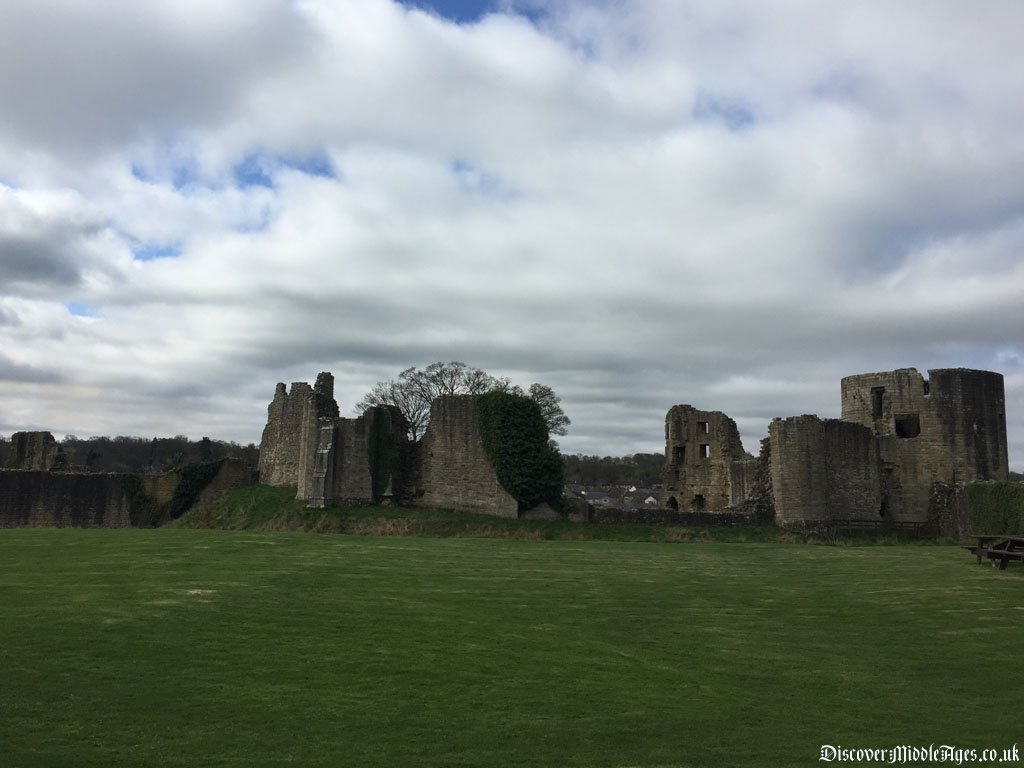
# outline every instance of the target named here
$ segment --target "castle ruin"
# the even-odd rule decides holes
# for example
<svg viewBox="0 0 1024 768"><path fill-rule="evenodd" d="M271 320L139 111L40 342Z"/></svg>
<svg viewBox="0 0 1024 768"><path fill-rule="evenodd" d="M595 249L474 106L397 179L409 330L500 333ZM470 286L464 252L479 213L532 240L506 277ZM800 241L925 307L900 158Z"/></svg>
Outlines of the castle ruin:
<svg viewBox="0 0 1024 768"><path fill-rule="evenodd" d="M940 486L976 480L1007 480L1008 464L1003 377L998 373L966 369L932 369L927 380L915 368L845 377L841 382L842 418L824 419L811 415L773 419L759 459L744 454L734 422L719 411L699 411L688 405L672 407L666 417L666 460L663 506L689 511L757 508L769 511L777 525L810 525L842 523L925 525L935 516L930 504Z"/></svg>
<svg viewBox="0 0 1024 768"><path fill-rule="evenodd" d="M280 382L271 402L260 448L260 483L296 487L296 497L311 507L398 503L416 506L456 509L513 518L519 515L519 504L501 485L482 444L477 396L455 395L438 397L432 404L429 426L420 443L408 441L406 421L395 407L372 407L357 418L342 418L333 395L333 375L320 372L313 388L302 382L292 384L289 392Z"/></svg>

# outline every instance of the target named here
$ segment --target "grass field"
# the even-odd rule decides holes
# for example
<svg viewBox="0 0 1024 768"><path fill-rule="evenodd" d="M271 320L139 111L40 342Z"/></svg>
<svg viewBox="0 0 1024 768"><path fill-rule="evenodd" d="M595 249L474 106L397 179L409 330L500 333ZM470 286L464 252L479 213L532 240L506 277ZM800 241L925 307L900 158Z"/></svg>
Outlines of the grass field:
<svg viewBox="0 0 1024 768"><path fill-rule="evenodd" d="M1024 622L1024 569L979 567L964 550L945 546L840 547L757 543L655 543L368 537L188 530L62 530L0 530L0 766L33 766L774 766L816 766L820 744L877 747L938 744L1002 748L1023 740L1017 692Z"/></svg>

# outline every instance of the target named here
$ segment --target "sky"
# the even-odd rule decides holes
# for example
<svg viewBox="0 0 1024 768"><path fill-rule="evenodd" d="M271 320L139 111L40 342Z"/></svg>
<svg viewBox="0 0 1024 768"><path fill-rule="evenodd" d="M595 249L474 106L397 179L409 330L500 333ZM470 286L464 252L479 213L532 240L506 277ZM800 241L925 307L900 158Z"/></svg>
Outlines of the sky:
<svg viewBox="0 0 1024 768"><path fill-rule="evenodd" d="M907 367L994 369L1005 376L1011 469L1024 470L1024 167L1024 5L1016 0L815 0L496 0L492 2L357 0L35 0L0 5L0 432L41 428L62 435L175 435L258 442L276 382L309 381L329 369L343 415L378 381L435 361L460 360L525 386L537 381L555 388L572 423L563 452L608 455L663 450L664 413L675 403L724 412L737 421L746 448L755 454L773 416L840 416L839 381L845 375Z"/></svg>

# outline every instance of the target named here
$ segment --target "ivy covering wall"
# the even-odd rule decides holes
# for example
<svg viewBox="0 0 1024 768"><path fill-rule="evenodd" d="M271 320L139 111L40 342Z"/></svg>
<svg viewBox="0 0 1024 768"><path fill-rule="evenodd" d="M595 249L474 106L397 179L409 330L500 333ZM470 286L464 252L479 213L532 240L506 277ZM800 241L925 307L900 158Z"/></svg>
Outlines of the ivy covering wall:
<svg viewBox="0 0 1024 768"><path fill-rule="evenodd" d="M372 499L375 504L379 503L388 489L393 477L399 468L400 454L396 438L396 427L391 410L384 406L375 406L366 411L370 420L368 454Z"/></svg>
<svg viewBox="0 0 1024 768"><path fill-rule="evenodd" d="M481 436L485 450L501 485L516 499L520 510L531 509L544 501L555 509L561 509L564 477L564 462L558 451L550 445L548 429L539 406L528 397L497 391L480 395L478 404Z"/></svg>
<svg viewBox="0 0 1024 768"><path fill-rule="evenodd" d="M966 488L968 512L972 530L982 534L1019 534L1024 532L1024 484L1017 482L997 482L992 481L967 483Z"/></svg>

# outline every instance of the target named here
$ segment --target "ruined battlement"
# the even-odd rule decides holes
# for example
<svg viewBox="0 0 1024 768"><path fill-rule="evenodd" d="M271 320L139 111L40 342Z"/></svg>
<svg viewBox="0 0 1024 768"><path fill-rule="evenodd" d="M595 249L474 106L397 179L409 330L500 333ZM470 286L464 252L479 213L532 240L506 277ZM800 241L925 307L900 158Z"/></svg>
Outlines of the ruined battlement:
<svg viewBox="0 0 1024 768"><path fill-rule="evenodd" d="M673 406L666 416L666 470L664 506L695 510L701 502L739 509L751 494L763 496L761 507L773 510L777 524L864 522L921 525L931 523L935 486L979 480L1006 480L1008 471L1004 384L999 373L961 368L929 370L927 379L913 367L889 371L848 376L841 380L842 419L822 419L813 415L778 418L771 423L764 458L754 461L737 453L738 437L734 422L719 411L700 411L688 405Z"/></svg>
<svg viewBox="0 0 1024 768"><path fill-rule="evenodd" d="M369 505L390 501L406 492L399 476L400 458L407 444L407 423L397 408L385 406L368 408L359 418L339 418L329 417L319 419L318 449L313 453L307 452L300 463L300 481L296 498L307 501L308 506L316 508L346 505Z"/></svg>
<svg viewBox="0 0 1024 768"><path fill-rule="evenodd" d="M270 405L260 449L260 483L296 487L296 497L317 508L340 505L400 502L421 506L464 510L517 518L518 502L501 486L483 446L477 396L444 396L433 401L429 426L419 444L407 441L408 424L396 408L373 407L357 418L340 418L333 394L333 375L321 372L313 388L302 382L294 383L289 390L280 382Z"/></svg>
<svg viewBox="0 0 1024 768"><path fill-rule="evenodd" d="M58 447L52 433L46 431L18 432L11 436L12 454L8 461L8 468L43 471L50 471L54 466L58 453Z"/></svg>
<svg viewBox="0 0 1024 768"><path fill-rule="evenodd" d="M319 438L319 418L338 417L339 409L334 397L334 382L332 374L321 371L312 387L306 382L293 382L289 391L282 382L276 385L274 398L268 407L268 420L262 434L260 446L259 475L261 484L277 486L298 486L300 481L300 466L308 454L315 454Z"/></svg>
<svg viewBox="0 0 1024 768"><path fill-rule="evenodd" d="M666 454L662 506L681 511L725 510L731 505L734 494L732 479L745 477L740 470L733 470L732 463L746 461L753 458L744 451L735 422L721 411L704 411L687 404L674 406L667 412L665 424Z"/></svg>
<svg viewBox="0 0 1024 768"><path fill-rule="evenodd" d="M915 368L845 377L841 383L842 419L869 426L877 436L898 441L890 451L897 459L913 455L939 480L946 482L981 480L1005 480L1008 472L1008 457L1005 416L1004 376L993 372L960 368L930 370L926 380Z"/></svg>

